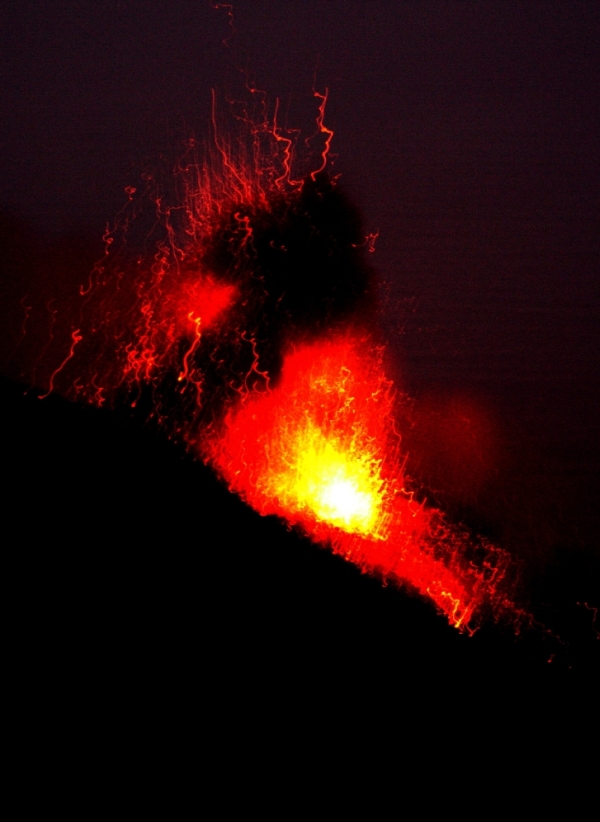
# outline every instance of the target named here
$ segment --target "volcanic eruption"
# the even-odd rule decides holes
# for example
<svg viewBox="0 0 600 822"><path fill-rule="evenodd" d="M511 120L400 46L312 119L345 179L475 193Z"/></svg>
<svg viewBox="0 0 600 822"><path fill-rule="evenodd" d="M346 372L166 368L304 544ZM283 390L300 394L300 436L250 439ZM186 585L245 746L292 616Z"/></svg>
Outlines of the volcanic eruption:
<svg viewBox="0 0 600 822"><path fill-rule="evenodd" d="M316 132L305 140L278 123L278 106L269 114L265 96L251 89L256 106L232 103L233 125L224 136L213 97L214 140L203 152L192 139L166 175L147 173L141 189L127 188L128 202L105 238L105 252L82 291L78 317L73 322L70 347L48 387L97 405L125 403L155 420L199 458L209 464L228 487L261 514L273 514L381 580L406 586L427 598L460 630L473 631L482 619L506 619L516 626L524 616L513 603L514 566L506 552L454 523L427 502L425 490L406 474L401 425L404 396L385 374L383 344L377 322L376 274L368 261L374 238L364 232L359 215L332 171L329 154L333 131L324 124L327 93L316 92Z"/></svg>

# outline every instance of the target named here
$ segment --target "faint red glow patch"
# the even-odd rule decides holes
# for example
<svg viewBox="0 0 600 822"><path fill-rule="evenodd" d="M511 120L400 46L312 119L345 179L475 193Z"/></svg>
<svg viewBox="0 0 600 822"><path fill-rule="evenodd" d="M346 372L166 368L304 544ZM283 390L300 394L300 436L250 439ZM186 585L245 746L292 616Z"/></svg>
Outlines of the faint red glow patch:
<svg viewBox="0 0 600 822"><path fill-rule="evenodd" d="M415 401L411 416L411 426L407 436L410 452L409 464L411 473L419 477L428 487L441 493L446 499L464 503L473 501L502 464L503 458L496 423L490 411L472 397L458 396L447 397L429 394Z"/></svg>

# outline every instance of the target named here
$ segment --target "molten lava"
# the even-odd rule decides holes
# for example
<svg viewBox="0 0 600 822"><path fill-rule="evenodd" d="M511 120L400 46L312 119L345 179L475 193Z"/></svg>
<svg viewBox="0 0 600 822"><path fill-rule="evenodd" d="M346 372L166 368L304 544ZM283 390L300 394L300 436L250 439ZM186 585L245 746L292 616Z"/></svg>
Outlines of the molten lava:
<svg viewBox="0 0 600 822"><path fill-rule="evenodd" d="M467 627L476 613L498 601L507 562L504 552L484 546L486 573L461 560L461 548L465 549L469 538L446 523L440 512L417 503L403 473L399 437L394 424L394 395L391 383L384 377L379 356L365 343L347 336L340 340L317 342L296 349L286 357L279 384L265 393L255 392L226 414L221 435L201 442L205 459L215 465L230 487L262 514L276 514L365 569L388 580L404 581L432 599L456 627Z"/></svg>
<svg viewBox="0 0 600 822"><path fill-rule="evenodd" d="M269 119L264 94L248 89L259 110L237 112L230 140L219 134L213 107L214 147L201 161L191 140L165 185L169 198L150 174L145 194L128 188L129 201L116 224L105 236L106 255L95 268L71 328L70 348L51 377L50 389L71 375L70 395L99 404L122 397L133 407L144 397L143 408L218 472L231 488L260 513L276 515L373 575L406 585L432 600L456 628L472 630L484 615L515 617L508 584L510 561L507 553L449 523L443 513L427 505L422 491L406 476L397 423L399 398L382 367L382 352L371 342L375 322L373 273L365 259L376 235L365 235L358 214L326 169L333 132L323 124L327 94L318 94L317 133L307 140L277 124L277 110ZM150 204L152 213L135 234L138 216ZM309 152L308 163L299 155L298 144Z"/></svg>
<svg viewBox="0 0 600 822"><path fill-rule="evenodd" d="M390 411L390 385L355 353L349 339L341 342L319 343L297 349L285 359L279 386L264 394L256 393L226 415L222 442L215 448L208 444L210 456L233 487L262 513L278 513L297 523L315 522L337 527L350 534L363 534L380 540L384 535L384 502L391 489L385 479L382 452L388 439L387 423Z"/></svg>
<svg viewBox="0 0 600 822"><path fill-rule="evenodd" d="M375 532L381 510L380 483L368 456L353 453L351 448L344 449L343 443L334 441L326 436L310 422L306 422L304 428L298 432L290 444L291 463L287 472L281 473L273 484L272 494L283 501L288 511L294 508L311 512L318 520L330 523L350 533L371 534Z"/></svg>

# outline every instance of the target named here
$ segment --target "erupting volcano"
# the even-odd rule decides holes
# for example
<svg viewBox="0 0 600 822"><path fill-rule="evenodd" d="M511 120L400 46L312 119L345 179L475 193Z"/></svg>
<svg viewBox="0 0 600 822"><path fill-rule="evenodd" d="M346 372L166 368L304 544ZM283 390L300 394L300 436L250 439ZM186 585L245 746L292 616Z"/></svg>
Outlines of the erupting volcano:
<svg viewBox="0 0 600 822"><path fill-rule="evenodd" d="M278 107L269 115L264 95L251 89L254 106L231 103L234 125L225 139L213 101L214 141L202 158L194 141L164 179L147 173L143 192L128 188L129 201L105 239L106 252L81 294L82 303L67 356L53 374L50 387L99 405L124 401L141 409L216 471L229 487L262 515L276 515L367 572L427 596L457 629L473 631L483 618L521 620L510 594L514 567L507 553L448 521L442 512L427 504L425 492L406 474L399 414L405 399L386 376L377 321L375 277L367 259L374 237L364 234L358 214L331 173L329 153L333 132L325 124L326 93L316 93L316 132L305 140L278 123Z"/></svg>

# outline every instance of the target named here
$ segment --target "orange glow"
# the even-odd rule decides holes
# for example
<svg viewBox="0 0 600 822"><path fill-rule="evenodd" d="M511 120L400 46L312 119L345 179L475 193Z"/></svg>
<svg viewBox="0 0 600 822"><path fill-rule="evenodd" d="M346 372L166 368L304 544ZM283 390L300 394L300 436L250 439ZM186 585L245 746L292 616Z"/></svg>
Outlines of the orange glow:
<svg viewBox="0 0 600 822"><path fill-rule="evenodd" d="M370 455L353 454L351 448L345 451L342 442L332 442L308 420L303 428L291 436L290 449L292 461L288 471L272 478L272 493L284 502L288 508L310 511L317 519L331 524L351 533L374 533L381 513L381 484L377 463Z"/></svg>
<svg viewBox="0 0 600 822"><path fill-rule="evenodd" d="M286 358L280 383L266 393L249 394L239 407L228 412L221 435L208 439L201 445L206 459L215 465L230 487L262 514L277 514L372 574L408 584L430 598L458 629L471 629L484 608L490 605L497 610L510 606L498 594L508 561L507 554L490 546L478 546L486 557L482 571L464 559L469 537L447 523L440 511L416 502L404 475L399 436L394 425L394 392L383 372L378 354L363 343L349 337L340 340L320 342L297 349Z"/></svg>
<svg viewBox="0 0 600 822"><path fill-rule="evenodd" d="M356 373L368 380L366 370L348 341L303 347L287 357L279 387L266 394L251 396L241 409L228 413L223 448L219 450L221 467L234 484L245 482L252 475L251 486L238 489L265 513L274 507L295 520L312 520L334 526L352 534L367 534L376 539L384 538L384 501L389 490L383 475L380 443L386 436L384 419L390 408L389 383L377 378L361 385ZM345 365L351 359L354 373Z"/></svg>

